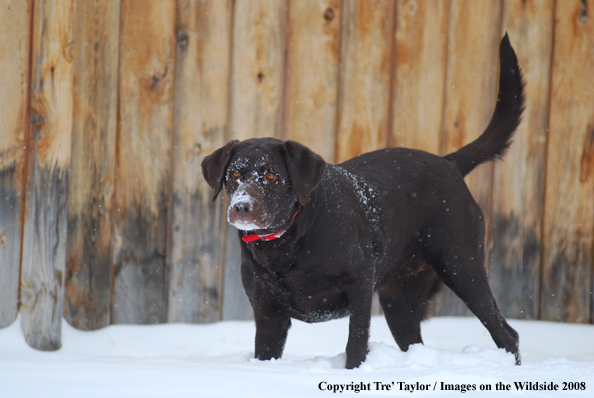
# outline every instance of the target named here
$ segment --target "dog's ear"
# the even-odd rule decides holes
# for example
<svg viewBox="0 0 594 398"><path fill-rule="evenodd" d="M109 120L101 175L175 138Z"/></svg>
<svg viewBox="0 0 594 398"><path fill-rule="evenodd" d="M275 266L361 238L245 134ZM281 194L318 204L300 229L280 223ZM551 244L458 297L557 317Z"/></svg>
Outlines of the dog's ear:
<svg viewBox="0 0 594 398"><path fill-rule="evenodd" d="M209 185L214 191L214 194L212 200L214 202L222 189L224 182L224 178L228 164L235 149L239 142L238 140L233 140L204 158L201 164L203 176Z"/></svg>
<svg viewBox="0 0 594 398"><path fill-rule="evenodd" d="M289 140L284 142L284 154L292 186L301 204L305 204L309 195L321 181L325 172L327 165L323 158L315 153L305 146L294 141Z"/></svg>

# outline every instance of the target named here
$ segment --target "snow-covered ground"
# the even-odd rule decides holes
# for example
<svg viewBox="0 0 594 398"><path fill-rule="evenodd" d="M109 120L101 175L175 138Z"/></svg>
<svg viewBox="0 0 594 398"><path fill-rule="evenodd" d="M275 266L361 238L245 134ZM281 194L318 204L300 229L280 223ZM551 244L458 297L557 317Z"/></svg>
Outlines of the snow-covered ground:
<svg viewBox="0 0 594 398"><path fill-rule="evenodd" d="M86 398L91 397L281 397L335 396L339 394L353 394L355 388L366 388L357 395L412 396L470 396L594 397L594 325L575 325L530 321L510 321L511 325L520 333L523 365L516 367L512 356L496 348L486 330L476 318L434 318L422 324L425 346L417 345L404 354L396 346L382 317L374 317L372 321L370 351L367 361L357 370L344 370L348 319L312 325L294 321L282 360L262 362L253 359L254 323L249 321L229 321L206 325L170 324L150 326L115 325L95 332L78 331L63 322L62 349L54 353L40 352L29 348L23 338L19 320L9 327L0 330L0 397ZM541 386L558 385L558 391L518 391L516 383L535 382ZM509 390L496 390L508 384ZM422 385L429 391L419 391ZM442 390L448 386L455 390Z"/></svg>

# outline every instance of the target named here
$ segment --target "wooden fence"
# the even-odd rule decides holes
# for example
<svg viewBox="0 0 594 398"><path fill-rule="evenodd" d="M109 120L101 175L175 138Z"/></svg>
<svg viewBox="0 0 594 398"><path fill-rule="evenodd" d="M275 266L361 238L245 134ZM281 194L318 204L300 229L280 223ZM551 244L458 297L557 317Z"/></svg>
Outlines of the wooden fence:
<svg viewBox="0 0 594 398"><path fill-rule="evenodd" d="M60 348L61 317L79 329L92 330L114 323L203 322L251 317L239 278L239 254L235 230L225 225L223 201L210 203L211 192L200 174L200 160L230 139L271 136L301 141L334 163L366 151L389 146L409 146L445 155L477 137L487 125L497 97L498 41L507 30L527 80L527 110L511 149L502 162L481 166L466 180L488 218L487 245L491 286L506 317L577 322L593 322L594 195L594 0L495 0L491 1L375 0L125 0L0 0L0 326L11 324L19 313L27 343L44 351ZM446 291L436 305L436 314L467 314L462 303Z"/></svg>

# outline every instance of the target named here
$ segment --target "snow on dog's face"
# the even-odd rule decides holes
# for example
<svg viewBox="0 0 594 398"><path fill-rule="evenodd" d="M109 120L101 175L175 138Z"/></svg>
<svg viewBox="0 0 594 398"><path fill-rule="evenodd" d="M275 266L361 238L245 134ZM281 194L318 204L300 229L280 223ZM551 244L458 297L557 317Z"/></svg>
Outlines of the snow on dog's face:
<svg viewBox="0 0 594 398"><path fill-rule="evenodd" d="M229 206L227 210L227 217L230 224L243 231L264 230L268 232L277 232L288 227L294 214L300 204L304 204L311 191L320 183L326 167L323 159L304 146L292 141L283 141L272 138L263 138L241 141L232 141L205 158L202 163L203 175L214 191L213 202L224 185L229 197Z"/></svg>
<svg viewBox="0 0 594 398"><path fill-rule="evenodd" d="M228 222L237 228L245 231L260 230L279 227L286 223L293 205L297 202L296 195L291 192L288 172L281 156L268 148L255 147L237 154L230 160L225 177L225 186L230 202L227 211Z"/></svg>

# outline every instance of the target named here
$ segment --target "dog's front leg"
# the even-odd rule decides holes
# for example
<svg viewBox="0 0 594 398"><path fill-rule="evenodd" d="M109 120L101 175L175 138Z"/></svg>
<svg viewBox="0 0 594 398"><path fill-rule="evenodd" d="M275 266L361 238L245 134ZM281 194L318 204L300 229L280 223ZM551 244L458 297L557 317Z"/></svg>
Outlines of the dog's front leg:
<svg viewBox="0 0 594 398"><path fill-rule="evenodd" d="M255 357L260 360L269 360L273 358L281 358L287 337L288 331L291 325L291 321L289 317L283 314L271 316L256 315L256 330L255 353Z"/></svg>
<svg viewBox="0 0 594 398"><path fill-rule="evenodd" d="M349 290L348 296L350 307L349 335L346 350L346 368L349 369L357 368L361 363L365 361L368 351L368 345L370 324L373 290L372 283L358 283Z"/></svg>

